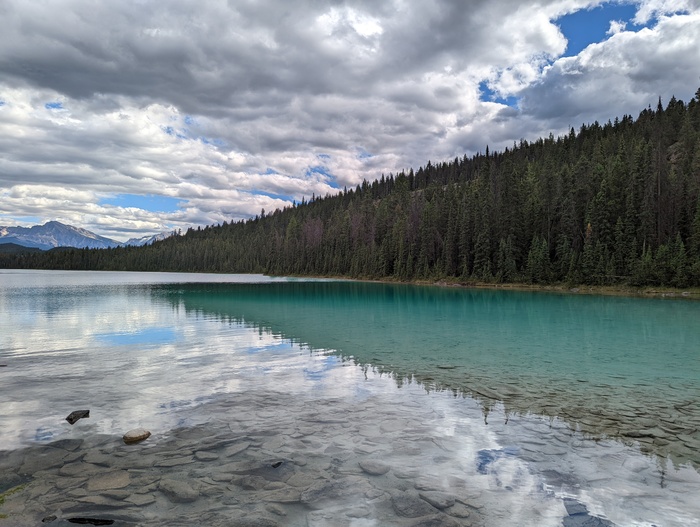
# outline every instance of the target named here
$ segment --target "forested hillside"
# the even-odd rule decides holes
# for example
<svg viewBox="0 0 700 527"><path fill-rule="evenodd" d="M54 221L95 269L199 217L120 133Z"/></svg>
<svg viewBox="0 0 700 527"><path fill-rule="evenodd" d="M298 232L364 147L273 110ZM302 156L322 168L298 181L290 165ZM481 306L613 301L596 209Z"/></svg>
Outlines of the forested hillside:
<svg viewBox="0 0 700 527"><path fill-rule="evenodd" d="M664 107L644 109L635 121L630 115L605 124L585 125L563 137L521 141L504 151L459 158L386 177L331 196L319 198L248 220L193 230L146 247L0 255L0 266L75 269L231 272L255 272L402 279L457 279L461 281L657 285L684 287L700 285L700 89L688 104L674 98Z"/></svg>

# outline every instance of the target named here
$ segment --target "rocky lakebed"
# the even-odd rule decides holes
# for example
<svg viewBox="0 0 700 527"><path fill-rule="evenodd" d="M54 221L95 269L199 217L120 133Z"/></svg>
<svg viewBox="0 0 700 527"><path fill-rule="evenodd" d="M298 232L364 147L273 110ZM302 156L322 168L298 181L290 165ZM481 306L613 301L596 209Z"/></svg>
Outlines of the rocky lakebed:
<svg viewBox="0 0 700 527"><path fill-rule="evenodd" d="M490 445L478 426L467 436L471 421L451 418L438 406L425 404L427 395L413 389L413 397L367 396L359 405L342 398L325 397L319 400L264 391L234 394L181 410L181 426L164 431L155 430L145 441L125 445L121 435L90 434L86 424L96 416L79 420L61 439L4 452L0 455L1 526L138 525L261 527L287 526L332 527L393 526L430 527L517 525L609 526L614 524L593 514L579 501L547 492L542 479L528 471L514 450ZM547 446L531 445L531 449L546 453ZM450 396L436 398L437 404L451 401ZM562 437L570 435L562 425ZM560 450L550 454L560 458Z"/></svg>

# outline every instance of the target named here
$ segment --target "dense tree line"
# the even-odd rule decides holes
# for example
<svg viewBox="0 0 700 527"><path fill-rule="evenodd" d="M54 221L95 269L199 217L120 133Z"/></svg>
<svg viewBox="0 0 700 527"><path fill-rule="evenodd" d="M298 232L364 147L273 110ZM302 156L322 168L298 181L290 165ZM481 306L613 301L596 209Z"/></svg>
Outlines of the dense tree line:
<svg viewBox="0 0 700 527"><path fill-rule="evenodd" d="M684 287L700 285L700 89L688 104L673 97L666 106L645 109L635 121L630 115L602 125L597 122L558 138L551 136L532 142L522 141L503 151L460 158L385 177L330 196L317 198L247 220L192 230L146 247L50 252L41 254L0 255L0 267L159 271L262 272L273 274L322 275L410 280L455 278L461 281L657 285Z"/></svg>

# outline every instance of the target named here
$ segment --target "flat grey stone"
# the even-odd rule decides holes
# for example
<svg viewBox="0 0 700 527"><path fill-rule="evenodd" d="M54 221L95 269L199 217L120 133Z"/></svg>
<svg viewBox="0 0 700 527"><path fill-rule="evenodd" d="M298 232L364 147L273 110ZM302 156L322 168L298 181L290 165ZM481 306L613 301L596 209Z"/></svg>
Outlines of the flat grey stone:
<svg viewBox="0 0 700 527"><path fill-rule="evenodd" d="M104 491L100 494L113 499L123 500L129 496L130 492L120 489Z"/></svg>
<svg viewBox="0 0 700 527"><path fill-rule="evenodd" d="M114 489L123 488L129 484L130 478L129 473L123 470L119 470L95 476L88 480L87 489L90 492Z"/></svg>
<svg viewBox="0 0 700 527"><path fill-rule="evenodd" d="M368 459L368 460L359 461L359 465L364 472L371 475L376 475L376 476L385 474L391 470L389 466L385 464L375 460Z"/></svg>
<svg viewBox="0 0 700 527"><path fill-rule="evenodd" d="M365 506L356 507L351 509L344 514L350 518L365 518L369 516L371 512L369 508Z"/></svg>
<svg viewBox="0 0 700 527"><path fill-rule="evenodd" d="M396 514L402 517L413 518L430 515L436 513L438 510L419 497L406 493L403 493L392 496L392 505Z"/></svg>
<svg viewBox="0 0 700 527"><path fill-rule="evenodd" d="M251 442L241 442L243 443L238 443L226 448L224 452L224 456L231 457L236 455L246 450L250 446Z"/></svg>
<svg viewBox="0 0 700 527"><path fill-rule="evenodd" d="M76 450L83 445L83 439L63 439L52 442L47 445L48 447L57 448L63 449L71 452Z"/></svg>
<svg viewBox="0 0 700 527"><path fill-rule="evenodd" d="M128 497L124 500L137 506L145 506L153 503L157 500L153 494L133 494Z"/></svg>
<svg viewBox="0 0 700 527"><path fill-rule="evenodd" d="M425 491L419 493L419 497L421 498L437 509L445 509L450 507L455 504L455 497L446 493L441 492L437 491Z"/></svg>
<svg viewBox="0 0 700 527"><path fill-rule="evenodd" d="M284 517L287 516L287 512L283 508L278 505L274 503L270 503L265 506L265 509L269 512L278 516Z"/></svg>
<svg viewBox="0 0 700 527"><path fill-rule="evenodd" d="M87 478L73 477L62 477L55 481L55 488L61 490L65 490L73 488L80 486L86 482Z"/></svg>
<svg viewBox="0 0 700 527"><path fill-rule="evenodd" d="M124 506L123 500L117 500L100 495L89 495L78 499L82 503L87 503L101 507L115 508L119 508Z"/></svg>
<svg viewBox="0 0 700 527"><path fill-rule="evenodd" d="M275 503L297 503L301 501L302 492L298 489L290 487L285 487L287 488L267 491L260 495L263 496L265 501Z"/></svg>
<svg viewBox="0 0 700 527"><path fill-rule="evenodd" d="M211 452L201 451L197 451L194 456L196 460L201 461L213 461L219 459L219 455Z"/></svg>
<svg viewBox="0 0 700 527"><path fill-rule="evenodd" d="M246 475L232 480L232 483L246 490L259 490L264 488L268 484L267 480L259 476Z"/></svg>
<svg viewBox="0 0 700 527"><path fill-rule="evenodd" d="M240 517L242 518L233 519L231 523L227 524L233 527L279 527L280 524L276 521L269 518L252 516Z"/></svg>
<svg viewBox="0 0 700 527"><path fill-rule="evenodd" d="M385 433L397 432L406 429L408 426L408 421L402 420L392 420L384 421L380 426L380 430Z"/></svg>
<svg viewBox="0 0 700 527"><path fill-rule="evenodd" d="M63 449L51 448L45 448L35 452L31 452L26 456L22 465L19 470L19 473L25 475L33 475L36 471L45 470L62 466L64 461L68 456L69 452Z"/></svg>
<svg viewBox="0 0 700 527"><path fill-rule="evenodd" d="M66 492L66 495L70 497L77 498L82 497L88 495L88 491L83 488L76 488L70 490Z"/></svg>
<svg viewBox="0 0 700 527"><path fill-rule="evenodd" d="M80 462L67 464L60 468L59 474L63 476L83 476L87 477L104 472L104 468L90 463Z"/></svg>
<svg viewBox="0 0 700 527"><path fill-rule="evenodd" d="M313 509L322 509L330 501L342 499L345 500L355 500L358 494L364 494L373 487L363 478L350 476L342 479L326 480L318 481L306 490L301 493L301 502Z"/></svg>
<svg viewBox="0 0 700 527"><path fill-rule="evenodd" d="M172 502L179 503L189 503L197 500L200 494L188 484L186 482L172 479L162 479L159 485L159 490L165 494Z"/></svg>
<svg viewBox="0 0 700 527"><path fill-rule="evenodd" d="M455 503L454 505L443 511L451 516L459 518L468 518L471 514L471 510L466 506L460 503Z"/></svg>
<svg viewBox="0 0 700 527"><path fill-rule="evenodd" d="M95 465L106 466L110 466L114 460L113 456L98 451L92 450L87 452L83 458L83 462Z"/></svg>
<svg viewBox="0 0 700 527"><path fill-rule="evenodd" d="M194 461L193 457L188 456L186 457L179 457L162 460L156 462L154 466L159 467L163 467L163 468L179 466L190 464Z"/></svg>

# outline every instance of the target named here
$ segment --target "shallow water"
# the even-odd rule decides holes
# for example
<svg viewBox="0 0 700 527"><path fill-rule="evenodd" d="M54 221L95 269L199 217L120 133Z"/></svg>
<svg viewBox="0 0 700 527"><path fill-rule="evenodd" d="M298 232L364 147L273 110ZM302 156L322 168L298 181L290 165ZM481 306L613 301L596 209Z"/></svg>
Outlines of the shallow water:
<svg viewBox="0 0 700 527"><path fill-rule="evenodd" d="M231 518L241 518L240 525L446 525L558 525L583 519L604 525L699 525L700 509L694 497L699 493L700 306L695 302L453 289L344 282L310 282L247 276L96 273L4 272L0 272L0 439L0 491L27 482L0 507L0 525L31 525L54 513L57 524L75 516L109 517L126 525L190 524L206 512L208 525L229 525ZM122 446L121 434L135 427L147 427L154 435L139 446ZM168 486L170 481L188 484L193 500L183 502ZM70 411L90 407L91 415L72 426L63 420ZM359 464L374 460L388 469L376 476Z"/></svg>

